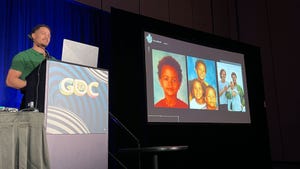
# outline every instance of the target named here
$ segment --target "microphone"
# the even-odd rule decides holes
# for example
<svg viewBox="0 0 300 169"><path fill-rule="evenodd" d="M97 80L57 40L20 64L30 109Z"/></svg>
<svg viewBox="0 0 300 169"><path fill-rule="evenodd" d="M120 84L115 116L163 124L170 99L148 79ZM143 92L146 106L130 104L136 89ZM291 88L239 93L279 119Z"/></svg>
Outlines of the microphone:
<svg viewBox="0 0 300 169"><path fill-rule="evenodd" d="M29 34L27 34L27 36L29 39L33 41L33 39L31 35Z"/></svg>
<svg viewBox="0 0 300 169"><path fill-rule="evenodd" d="M51 59L52 58L48 51L47 51L45 47L44 50L46 55L45 56L46 59Z"/></svg>
<svg viewBox="0 0 300 169"><path fill-rule="evenodd" d="M113 121L116 124L122 128L136 141L138 149L140 149L141 148L139 139L122 123L117 117L110 112L109 111L109 116ZM140 153L138 153L139 163L139 169L141 168Z"/></svg>

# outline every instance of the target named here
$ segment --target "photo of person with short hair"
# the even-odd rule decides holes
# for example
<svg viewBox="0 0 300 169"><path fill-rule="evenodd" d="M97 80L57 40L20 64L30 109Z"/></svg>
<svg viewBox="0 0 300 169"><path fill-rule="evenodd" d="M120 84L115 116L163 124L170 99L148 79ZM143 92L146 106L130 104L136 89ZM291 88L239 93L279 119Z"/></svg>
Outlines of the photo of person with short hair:
<svg viewBox="0 0 300 169"><path fill-rule="evenodd" d="M226 70L223 68L222 68L219 73L219 76L220 80L218 81L219 93L219 101L220 109L222 110L226 110L227 108L228 100L226 96L226 93L228 89L230 84L228 83L230 82L226 81Z"/></svg>
<svg viewBox="0 0 300 169"><path fill-rule="evenodd" d="M239 84L238 86L236 79L237 81L237 76L235 72L232 72L231 75L232 81L230 83L230 87L226 93L226 96L230 102L229 106L228 106L230 111L243 111L245 106L244 93L243 89Z"/></svg>
<svg viewBox="0 0 300 169"><path fill-rule="evenodd" d="M180 65L176 59L172 56L168 55L163 57L158 61L157 68L157 76L159 83L160 86L163 91L163 98L160 99L156 102L155 103L154 107L175 108L188 108L188 104L184 101L183 100L178 98L178 92L179 90L182 86L182 75L183 77L182 69ZM185 93L186 95L187 97L187 93Z"/></svg>

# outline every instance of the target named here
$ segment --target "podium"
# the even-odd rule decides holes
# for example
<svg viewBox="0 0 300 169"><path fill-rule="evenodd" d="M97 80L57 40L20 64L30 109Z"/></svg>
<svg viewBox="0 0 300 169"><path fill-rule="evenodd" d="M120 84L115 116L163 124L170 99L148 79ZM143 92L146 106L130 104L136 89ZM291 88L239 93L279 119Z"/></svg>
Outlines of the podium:
<svg viewBox="0 0 300 169"><path fill-rule="evenodd" d="M108 167L108 72L107 70L79 65L53 60L45 60L26 78L27 84L24 93L23 106L33 102L35 108L45 113L45 118L44 125L46 129L46 133L49 155L50 167L54 169L65 169L69 168L76 169L107 169Z"/></svg>

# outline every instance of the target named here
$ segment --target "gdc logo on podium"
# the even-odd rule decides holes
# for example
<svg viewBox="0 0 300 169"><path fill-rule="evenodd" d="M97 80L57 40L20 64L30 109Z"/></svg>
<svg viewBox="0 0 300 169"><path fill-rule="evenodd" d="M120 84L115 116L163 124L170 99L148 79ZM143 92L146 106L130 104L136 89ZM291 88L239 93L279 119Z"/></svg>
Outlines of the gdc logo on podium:
<svg viewBox="0 0 300 169"><path fill-rule="evenodd" d="M59 85L59 89L62 94L68 96L74 94L77 96L83 96L86 94L91 97L94 98L100 95L99 94L99 93L94 92L92 88L96 88L100 85L99 84L98 82L92 82L88 84L88 83L83 80L77 79L68 78L64 78L60 83Z"/></svg>

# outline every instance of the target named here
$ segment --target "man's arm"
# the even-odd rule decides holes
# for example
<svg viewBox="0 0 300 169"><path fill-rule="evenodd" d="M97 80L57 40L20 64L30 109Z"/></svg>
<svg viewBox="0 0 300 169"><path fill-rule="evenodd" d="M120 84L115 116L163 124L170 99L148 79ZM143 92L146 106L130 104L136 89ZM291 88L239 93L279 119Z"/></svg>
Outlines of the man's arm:
<svg viewBox="0 0 300 169"><path fill-rule="evenodd" d="M22 74L22 72L12 69L9 69L6 79L6 85L13 88L18 89L20 89L26 86L26 81L25 81L21 79L20 78Z"/></svg>

